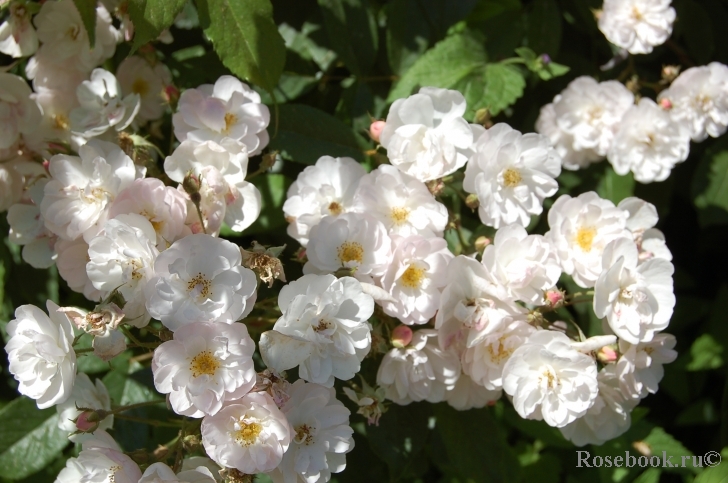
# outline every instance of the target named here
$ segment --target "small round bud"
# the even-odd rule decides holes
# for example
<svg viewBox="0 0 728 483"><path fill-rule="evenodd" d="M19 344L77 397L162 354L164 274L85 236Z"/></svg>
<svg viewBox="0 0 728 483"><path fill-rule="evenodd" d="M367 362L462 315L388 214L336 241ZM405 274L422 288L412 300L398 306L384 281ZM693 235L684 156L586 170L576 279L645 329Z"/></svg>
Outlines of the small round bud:
<svg viewBox="0 0 728 483"><path fill-rule="evenodd" d="M612 363L617 361L620 355L615 351L613 347L607 346L603 346L597 353L597 357L600 362L605 363Z"/></svg>
<svg viewBox="0 0 728 483"><path fill-rule="evenodd" d="M163 92L163 96L167 103L173 106L178 102L180 96L180 92L178 88L173 85L166 85Z"/></svg>
<svg viewBox="0 0 728 483"><path fill-rule="evenodd" d="M83 411L77 418L75 422L77 430L81 432L89 432L98 427L98 419L94 417L96 411ZM92 420L92 418L95 419L97 420Z"/></svg>
<svg viewBox="0 0 728 483"><path fill-rule="evenodd" d="M380 136L385 126L385 121L378 120L371 123L369 130L369 135L372 140L376 142L380 142Z"/></svg>
<svg viewBox="0 0 728 483"><path fill-rule="evenodd" d="M479 200L477 195L475 194L470 194L466 197L465 204L472 210L476 210L479 206Z"/></svg>
<svg viewBox="0 0 728 483"><path fill-rule="evenodd" d="M544 64L542 65L547 65L551 63L551 59L549 55L545 53L541 55L541 62Z"/></svg>
<svg viewBox="0 0 728 483"><path fill-rule="evenodd" d="M660 107L664 109L664 110L668 110L672 109L673 105L669 98L662 98L659 102Z"/></svg>
<svg viewBox="0 0 728 483"><path fill-rule="evenodd" d="M554 307L558 307L563 304L564 298L564 294L561 290L557 289L552 289L544 292L544 299L547 305Z"/></svg>
<svg viewBox="0 0 728 483"><path fill-rule="evenodd" d="M673 81L679 74L682 66L676 65L667 65L662 67L661 75L663 80L668 83Z"/></svg>
<svg viewBox="0 0 728 483"><path fill-rule="evenodd" d="M485 108L481 108L476 111L474 121L475 123L483 126L487 129L493 126L492 117L489 109Z"/></svg>
<svg viewBox="0 0 728 483"><path fill-rule="evenodd" d="M486 247L492 243L491 239L488 238L484 236L480 236L475 240L474 244L475 248L480 252L484 251Z"/></svg>
<svg viewBox="0 0 728 483"><path fill-rule="evenodd" d="M199 193L200 188L201 184L198 177L194 176L192 172L188 172L184 178L182 184L183 188L187 194L191 195Z"/></svg>
<svg viewBox="0 0 728 483"><path fill-rule="evenodd" d="M404 325L400 325L393 330L391 336L391 342L394 347L399 348L405 348L411 341L413 336L413 332L408 326Z"/></svg>

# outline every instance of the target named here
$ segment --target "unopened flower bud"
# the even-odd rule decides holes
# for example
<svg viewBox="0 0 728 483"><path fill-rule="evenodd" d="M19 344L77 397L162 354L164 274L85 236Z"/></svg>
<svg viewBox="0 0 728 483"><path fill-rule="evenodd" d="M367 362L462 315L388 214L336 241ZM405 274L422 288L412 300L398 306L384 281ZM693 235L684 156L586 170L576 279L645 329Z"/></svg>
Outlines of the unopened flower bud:
<svg viewBox="0 0 728 483"><path fill-rule="evenodd" d="M541 62L544 64L542 65L547 65L551 63L551 59L549 55L545 53L541 55Z"/></svg>
<svg viewBox="0 0 728 483"><path fill-rule="evenodd" d="M475 240L474 245L475 247L478 252L483 252L487 246L491 244L492 240L484 236L480 236Z"/></svg>
<svg viewBox="0 0 728 483"><path fill-rule="evenodd" d="M672 82L676 78L677 78L681 70L681 66L677 65L667 65L662 67L661 75L663 80L668 83Z"/></svg>
<svg viewBox="0 0 728 483"><path fill-rule="evenodd" d="M298 263L304 264L308 261L306 252L306 248L301 247L294 253L294 257L295 261L300 262Z"/></svg>
<svg viewBox="0 0 728 483"><path fill-rule="evenodd" d="M559 307L563 304L564 300L564 292L557 288L552 289L548 290L544 293L544 299L547 305L555 308Z"/></svg>
<svg viewBox="0 0 728 483"><path fill-rule="evenodd" d="M632 446L641 454L645 456L650 457L652 454L652 450L651 446L647 443L643 441L635 441Z"/></svg>
<svg viewBox="0 0 728 483"><path fill-rule="evenodd" d="M199 178L197 177L190 171L186 175L183 180L182 185L185 192L191 196L195 194L199 194L199 192L201 185Z"/></svg>
<svg viewBox="0 0 728 483"><path fill-rule="evenodd" d="M612 363L618 361L619 355L613 347L609 346L604 346L598 351L597 356L598 360L602 363L606 364L607 363Z"/></svg>
<svg viewBox="0 0 728 483"><path fill-rule="evenodd" d="M163 96L166 102L172 106L176 105L178 101L180 96L180 92L178 88L171 84L165 86L163 92Z"/></svg>
<svg viewBox="0 0 728 483"><path fill-rule="evenodd" d="M133 451L127 454L138 464L144 464L149 462L149 455L146 451L142 449L138 449Z"/></svg>
<svg viewBox="0 0 728 483"><path fill-rule="evenodd" d="M79 415L75 421L76 427L78 431L83 432L90 432L99 426L98 416L96 416L94 411L84 411Z"/></svg>
<svg viewBox="0 0 728 483"><path fill-rule="evenodd" d="M433 196L438 196L444 190L445 186L444 182L440 179L437 179L426 182L426 186Z"/></svg>
<svg viewBox="0 0 728 483"><path fill-rule="evenodd" d="M470 194L466 197L465 204L472 210L476 210L479 206L479 200L477 195L475 194Z"/></svg>
<svg viewBox="0 0 728 483"><path fill-rule="evenodd" d="M489 109L485 108L481 108L476 111L474 121L477 124L481 125L487 129L493 126L492 117L491 113L490 113Z"/></svg>
<svg viewBox="0 0 728 483"><path fill-rule="evenodd" d="M386 124L385 121L378 120L372 122L369 129L369 135L372 140L378 143L380 139L381 134Z"/></svg>
<svg viewBox="0 0 728 483"><path fill-rule="evenodd" d="M669 110L672 109L673 105L669 98L661 98L659 102L660 107L665 110Z"/></svg>
<svg viewBox="0 0 728 483"><path fill-rule="evenodd" d="M391 340L392 345L397 348L405 348L411 341L413 336L413 332L408 326L404 325L400 325L392 331Z"/></svg>

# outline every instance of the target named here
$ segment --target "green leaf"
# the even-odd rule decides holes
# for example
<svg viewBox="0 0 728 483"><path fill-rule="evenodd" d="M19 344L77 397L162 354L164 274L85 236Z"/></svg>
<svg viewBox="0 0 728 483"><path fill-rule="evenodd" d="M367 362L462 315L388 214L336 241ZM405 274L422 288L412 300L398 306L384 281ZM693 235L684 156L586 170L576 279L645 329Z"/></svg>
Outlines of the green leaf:
<svg viewBox="0 0 728 483"><path fill-rule="evenodd" d="M373 452L387 464L390 472L390 479L394 481L402 478L413 460L422 450L429 431L428 426L428 420L433 407L428 403L423 402L411 404L405 407L392 404L378 426L369 426L366 431L369 444Z"/></svg>
<svg viewBox="0 0 728 483"><path fill-rule="evenodd" d="M681 456L692 457L693 453L689 450L681 443L663 429L659 427L655 427L643 441L651 448L651 455L668 458L672 456L672 464L677 466L673 468L669 467L663 467L663 471L674 472L688 472L699 473L700 469L692 466L692 459L686 463L685 467L681 466Z"/></svg>
<svg viewBox="0 0 728 483"><path fill-rule="evenodd" d="M95 44L96 12L96 8L97 2L94 0L73 0L74 3L80 15L89 40L90 48L93 49Z"/></svg>
<svg viewBox="0 0 728 483"><path fill-rule="evenodd" d="M201 0L197 2L200 18L200 22L224 65L236 75L260 86L269 91L275 89L284 67L286 50L284 42L273 20L273 12L270 0Z"/></svg>
<svg viewBox="0 0 728 483"><path fill-rule="evenodd" d="M693 483L728 483L728 464L724 463L714 467L708 468L697 476L693 481Z"/></svg>
<svg viewBox="0 0 728 483"><path fill-rule="evenodd" d="M716 224L728 224L728 149L715 152L710 151L702 158L693 180L693 188L694 204L698 208L699 222L703 227Z"/></svg>
<svg viewBox="0 0 728 483"><path fill-rule="evenodd" d="M722 355L724 351L724 347L709 334L701 334L693 343L690 350L692 358L686 369L690 371L697 371L715 369L721 367L724 363Z"/></svg>
<svg viewBox="0 0 728 483"><path fill-rule="evenodd" d="M600 197L612 201L615 205L627 197L633 196L635 183L632 173L622 176L618 175L611 166L607 166L606 169L597 186L597 192Z"/></svg>
<svg viewBox="0 0 728 483"><path fill-rule="evenodd" d="M186 4L186 0L129 0L128 11L130 19L134 26L134 36L131 51L132 53L145 44L158 38L161 33L172 25L176 17Z"/></svg>
<svg viewBox="0 0 728 483"><path fill-rule="evenodd" d="M0 410L0 477L12 479L22 479L40 470L53 460L68 444L67 433L58 427L58 414L54 407L42 410L37 409L35 401L25 397L21 397L14 400Z"/></svg>
<svg viewBox="0 0 728 483"><path fill-rule="evenodd" d="M323 16L325 26L330 40L329 44L350 71L355 75L360 76L366 74L374 64L376 60L378 45L378 39L376 22L369 6L368 0L318 0Z"/></svg>
<svg viewBox="0 0 728 483"><path fill-rule="evenodd" d="M283 214L282 207L285 201L287 191L291 181L282 174L276 174L271 173L255 177L251 182L257 186L261 194L262 206L263 208L259 217L249 228L242 232L242 235L247 236L254 234L265 233L269 233L276 228L284 226L287 224ZM240 236L240 233L234 233L234 235Z"/></svg>
<svg viewBox="0 0 728 483"><path fill-rule="evenodd" d="M510 482L519 481L520 466L517 458L511 449L500 429L492 417L488 409L480 409L468 411L457 411L445 404L435 405L437 418L436 428L442 438L446 451L447 456L454 468L462 477L477 483L484 482Z"/></svg>
<svg viewBox="0 0 728 483"><path fill-rule="evenodd" d="M549 80L556 77L562 76L569 72L570 68L567 66L556 63L552 61L547 64L543 64L541 68L537 71L539 76L543 80Z"/></svg>
<svg viewBox="0 0 728 483"><path fill-rule="evenodd" d="M388 97L389 102L408 96L417 88L425 86L431 86L443 88L451 88L478 69L482 69L487 61L487 56L483 47L483 43L472 35L466 33L451 36L438 43L431 49L421 56L394 86Z"/></svg>
<svg viewBox="0 0 728 483"><path fill-rule="evenodd" d="M646 470L635 479L633 483L659 483L662 470L658 468L650 468Z"/></svg>
<svg viewBox="0 0 728 483"><path fill-rule="evenodd" d="M485 107L488 107L492 115L496 115L517 101L523 94L525 86L525 80L520 70L516 67L511 65L499 63L495 63L486 65L484 78L485 84L485 90L483 94L482 103Z"/></svg>
<svg viewBox="0 0 728 483"><path fill-rule="evenodd" d="M561 42L562 22L559 7L555 0L535 0L532 4L529 11L528 20L527 38L528 46L538 54L547 54L554 57L558 54Z"/></svg>
<svg viewBox="0 0 728 483"><path fill-rule="evenodd" d="M327 155L335 157L349 156L360 161L364 158L352 129L334 117L320 110L309 106L296 104L284 104L279 107L278 130L277 134L270 142L270 149L280 151L282 157L304 164L313 164L322 156ZM271 126L275 126L275 114L271 122Z"/></svg>

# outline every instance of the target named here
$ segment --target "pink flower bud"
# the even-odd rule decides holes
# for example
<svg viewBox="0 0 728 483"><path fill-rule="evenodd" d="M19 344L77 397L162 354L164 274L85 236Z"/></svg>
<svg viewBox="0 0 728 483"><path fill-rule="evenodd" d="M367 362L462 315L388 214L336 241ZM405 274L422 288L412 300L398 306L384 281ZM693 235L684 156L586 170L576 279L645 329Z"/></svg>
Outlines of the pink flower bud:
<svg viewBox="0 0 728 483"><path fill-rule="evenodd" d="M87 432L95 429L98 425L98 418L94 411L85 411L80 414L76 420L76 427L79 431L83 432Z"/></svg>
<svg viewBox="0 0 728 483"><path fill-rule="evenodd" d="M662 107L664 110L668 110L672 109L673 106L670 100L666 98L662 98L659 103L661 108Z"/></svg>
<svg viewBox="0 0 728 483"><path fill-rule="evenodd" d="M384 128L386 123L383 121L374 121L370 126L369 130L369 134L370 138L376 142L379 142L381 133Z"/></svg>
<svg viewBox="0 0 728 483"><path fill-rule="evenodd" d="M610 346L604 346L598 351L597 356L600 362L605 363L609 363L616 362L619 357L618 353Z"/></svg>
<svg viewBox="0 0 728 483"><path fill-rule="evenodd" d="M545 292L545 299L548 304L552 306L556 306L562 303L564 299L564 295L562 291L558 289L552 289Z"/></svg>
<svg viewBox="0 0 728 483"><path fill-rule="evenodd" d="M399 348L403 348L407 346L411 341L413 336L413 332L408 326L404 325L400 325L392 331L391 342L394 347Z"/></svg>

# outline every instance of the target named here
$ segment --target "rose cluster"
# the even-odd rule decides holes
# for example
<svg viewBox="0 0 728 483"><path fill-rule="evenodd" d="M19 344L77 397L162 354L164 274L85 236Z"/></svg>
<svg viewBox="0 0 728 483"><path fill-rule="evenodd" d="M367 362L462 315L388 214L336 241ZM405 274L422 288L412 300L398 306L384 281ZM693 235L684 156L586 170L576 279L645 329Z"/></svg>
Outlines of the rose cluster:
<svg viewBox="0 0 728 483"><path fill-rule="evenodd" d="M389 403L446 402L458 410L485 407L506 395L521 418L543 420L577 445L606 442L630 428L630 413L646 395L657 391L664 365L676 359L675 338L666 333L675 303L671 257L653 205L632 196L616 205L592 192L557 197L544 214L544 201L556 195L561 168L577 169L606 156L620 175L632 170L638 182L661 181L688 153L689 141L722 134L728 125L728 67L717 64L686 70L656 101L639 100L619 82L578 78L541 112L536 133L521 133L503 122L487 127L465 120L466 98L458 91L429 86L393 103L385 120L372 124L372 135L389 160L368 171L352 158L324 156L303 170L289 188L283 208L290 236L302 246L303 276L282 287L276 300L257 300L260 283L285 279L279 250L256 245L248 251L218 236L224 226L241 233L259 218L263 199L248 175L249 159L268 149L270 112L256 91L231 75L178 94L168 68L153 53L128 57L112 72L101 68L132 28L122 11L116 10L118 30L103 5L97 7L95 47L91 50L82 19L72 0L47 1L35 13L14 2L0 32L0 52L28 59L25 76L0 73L0 211L7 211L11 242L23 246L22 258L37 269L55 265L68 286L98 305L91 311L47 302L47 312L29 304L17 308L7 328L10 338L5 348L20 393L35 400L39 408L57 407L61 425L82 448L60 473L56 481L213 482L222 474L268 473L274 482L325 482L346 467L346 454L355 447L349 411L337 397L337 383L371 424L378 424ZM161 461L139 467L108 434L121 407L113 407L106 386L78 371L76 342L85 333L93 337L93 353L107 362L130 348L153 349L150 363L155 387L176 414L194 420L205 456L189 456L173 468ZM444 234L459 228L443 191L459 193L493 235L470 253L454 255ZM588 337L571 319L570 306L589 301L602 329ZM164 116L171 117L174 137L168 157L137 133L157 131ZM378 365L375 383L352 384L367 357ZM267 331L248 323L255 308L274 315ZM537 215L549 222L545 235L526 231ZM613 23L612 2L606 2L599 25ZM296 368L299 379L289 382L284 372ZM139 328L156 341L138 340Z"/></svg>

